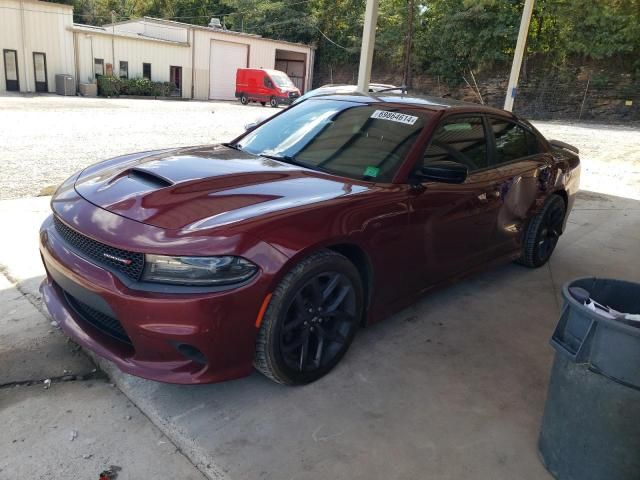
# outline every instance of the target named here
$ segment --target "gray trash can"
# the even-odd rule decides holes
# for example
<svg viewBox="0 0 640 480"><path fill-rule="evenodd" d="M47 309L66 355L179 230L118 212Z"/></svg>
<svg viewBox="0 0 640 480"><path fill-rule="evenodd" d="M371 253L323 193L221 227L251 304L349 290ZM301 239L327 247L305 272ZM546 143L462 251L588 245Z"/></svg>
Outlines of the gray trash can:
<svg viewBox="0 0 640 480"><path fill-rule="evenodd" d="M571 296L568 288L579 287L588 291L593 299L620 312L640 313L640 284L618 280L590 278L584 278L566 284L563 288L564 306L560 320L550 342L556 351L539 441L539 449L543 463L557 480L640 480L640 328L617 320L605 318L590 310Z"/></svg>

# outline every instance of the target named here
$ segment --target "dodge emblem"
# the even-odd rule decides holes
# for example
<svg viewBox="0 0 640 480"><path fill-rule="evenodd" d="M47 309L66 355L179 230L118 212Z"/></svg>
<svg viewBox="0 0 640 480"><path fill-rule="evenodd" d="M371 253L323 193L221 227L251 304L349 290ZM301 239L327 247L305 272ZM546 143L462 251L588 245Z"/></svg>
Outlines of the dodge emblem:
<svg viewBox="0 0 640 480"><path fill-rule="evenodd" d="M132 260L124 258L119 257L105 252L102 254L104 257L122 264L127 266L131 264Z"/></svg>

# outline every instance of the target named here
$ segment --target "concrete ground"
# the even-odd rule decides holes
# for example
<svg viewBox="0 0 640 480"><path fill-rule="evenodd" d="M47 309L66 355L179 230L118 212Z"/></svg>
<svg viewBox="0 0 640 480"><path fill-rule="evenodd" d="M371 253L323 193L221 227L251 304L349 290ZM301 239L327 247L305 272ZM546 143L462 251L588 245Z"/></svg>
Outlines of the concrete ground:
<svg viewBox="0 0 640 480"><path fill-rule="evenodd" d="M129 153L157 149L229 141L244 131L245 124L273 115L280 109L258 106L243 106L236 102L195 102L134 99L109 99L38 95L34 96L0 96L0 135L2 147L0 151L0 200L37 195L43 190L59 183L76 171L100 160Z"/></svg>
<svg viewBox="0 0 640 480"><path fill-rule="evenodd" d="M534 271L510 264L434 293L382 323L361 331L341 364L327 377L309 386L293 388L273 384L258 374L237 381L205 386L176 386L156 383L121 374L105 361L99 363L136 409L150 419L198 469L211 479L411 479L545 480L551 478L538 460L536 445L553 351L548 343L561 309L559 290L564 282L580 276L599 275L640 281L637 259L640 254L640 172L637 153L625 159L620 146L626 149L640 141L639 130L612 128L609 147L589 127L550 123L542 125L550 136L567 139L587 153L583 157L583 185L567 228L549 265ZM0 265L33 306L39 307L37 285L42 274L37 252L36 231L48 210L46 198L0 201L0 224L12 226L12 235L0 235ZM14 408L13 389L0 389L0 423L4 424L17 415L36 417L40 430L33 428L34 439L45 430L50 435L36 449L56 449L66 436L57 438L37 411L80 395L71 389L86 382L105 382L90 375L87 381L54 384L54 388L23 387L22 410ZM103 437L105 453L116 438L126 442L137 430L128 428L126 399L107 387L100 391L110 400L104 404L101 395L82 397L108 420ZM7 448L19 427L14 423L0 434L0 478L16 478L8 465L11 452L20 455L21 465L33 465L28 473L58 466L52 455L35 464L28 449ZM137 452L163 456L152 446L153 433L132 442L119 458L103 457L100 466L110 462L124 467L140 461ZM61 422L76 417L57 409L58 418L65 432L75 427ZM9 313L10 303L0 303L0 319ZM61 401L46 402L47 395L59 392ZM67 448L61 458L80 462ZM0 351L9 348L0 336ZM183 476L165 474L163 478L190 478ZM77 442L85 435L78 430Z"/></svg>
<svg viewBox="0 0 640 480"><path fill-rule="evenodd" d="M262 478L267 479L399 479L403 478L539 480L551 478L538 461L536 443L553 351L548 343L560 310L559 289L565 281L590 274L640 281L636 260L640 254L640 201L590 192L580 193L565 233L549 265L535 271L510 264L435 293L384 322L361 331L341 364L327 377L302 389L275 385L258 374L242 380L207 386L175 386L152 382L122 374L105 361L99 363L129 400L145 415L210 479ZM46 427L47 415L39 413L30 431L36 439L44 432L57 442L73 428L75 416L57 408L59 394L63 405L78 392L91 393L82 397L88 412L97 409L106 421L103 439L105 447L116 438L127 442L138 430L121 421L128 411L125 399L99 379L100 391L61 383L47 392L39 386L0 390L0 422L11 425L0 437L4 443L12 442L19 428L12 420L49 406L58 429ZM0 238L0 262L37 307L38 257L32 253L38 224L48 211L46 198L0 201L0 222L18 222L20 236ZM132 456L102 456L97 464L131 465L160 434L149 426L150 432L138 448L118 450ZM6 317L9 309L34 313L26 304L17 309L4 301L0 309ZM80 462L80 452L62 454L66 460ZM33 465L26 450L19 465ZM90 429L91 422L84 419L75 430ZM52 456L37 463L56 467ZM10 462L0 456L0 468L6 469ZM62 362L50 374L68 368ZM13 399L24 389L21 402ZM15 329L10 338L23 337ZM14 291L8 297L20 298ZM0 344L4 352L8 341Z"/></svg>
<svg viewBox="0 0 640 480"><path fill-rule="evenodd" d="M98 479L100 473L114 467L120 480L138 480L144 478L178 478L188 480L204 480L203 475L157 427L110 381L79 348L68 340L32 302L33 297L26 295L4 276L0 274L0 432L0 480L29 479L55 480Z"/></svg>

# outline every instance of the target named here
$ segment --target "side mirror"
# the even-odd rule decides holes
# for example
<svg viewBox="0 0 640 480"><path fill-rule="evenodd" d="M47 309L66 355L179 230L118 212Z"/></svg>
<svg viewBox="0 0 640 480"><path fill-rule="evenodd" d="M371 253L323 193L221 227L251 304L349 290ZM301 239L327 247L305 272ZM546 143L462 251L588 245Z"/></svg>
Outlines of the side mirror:
<svg viewBox="0 0 640 480"><path fill-rule="evenodd" d="M259 122L255 121L257 122L253 122L245 124L244 128L246 132L248 132L253 130L258 126Z"/></svg>
<svg viewBox="0 0 640 480"><path fill-rule="evenodd" d="M467 166L457 162L444 160L446 161L436 161L423 166L419 171L417 175L421 180L457 184L462 183L466 180L468 173L468 168Z"/></svg>

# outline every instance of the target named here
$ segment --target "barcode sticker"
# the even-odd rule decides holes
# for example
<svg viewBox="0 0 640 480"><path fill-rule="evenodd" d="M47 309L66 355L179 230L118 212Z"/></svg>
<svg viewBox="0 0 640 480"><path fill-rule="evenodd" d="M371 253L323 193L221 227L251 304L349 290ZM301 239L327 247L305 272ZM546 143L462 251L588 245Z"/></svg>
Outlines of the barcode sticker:
<svg viewBox="0 0 640 480"><path fill-rule="evenodd" d="M413 116L405 114L387 111L381 110L376 110L371 116L370 118L387 120L405 124L410 125L414 125L418 118L417 116Z"/></svg>

